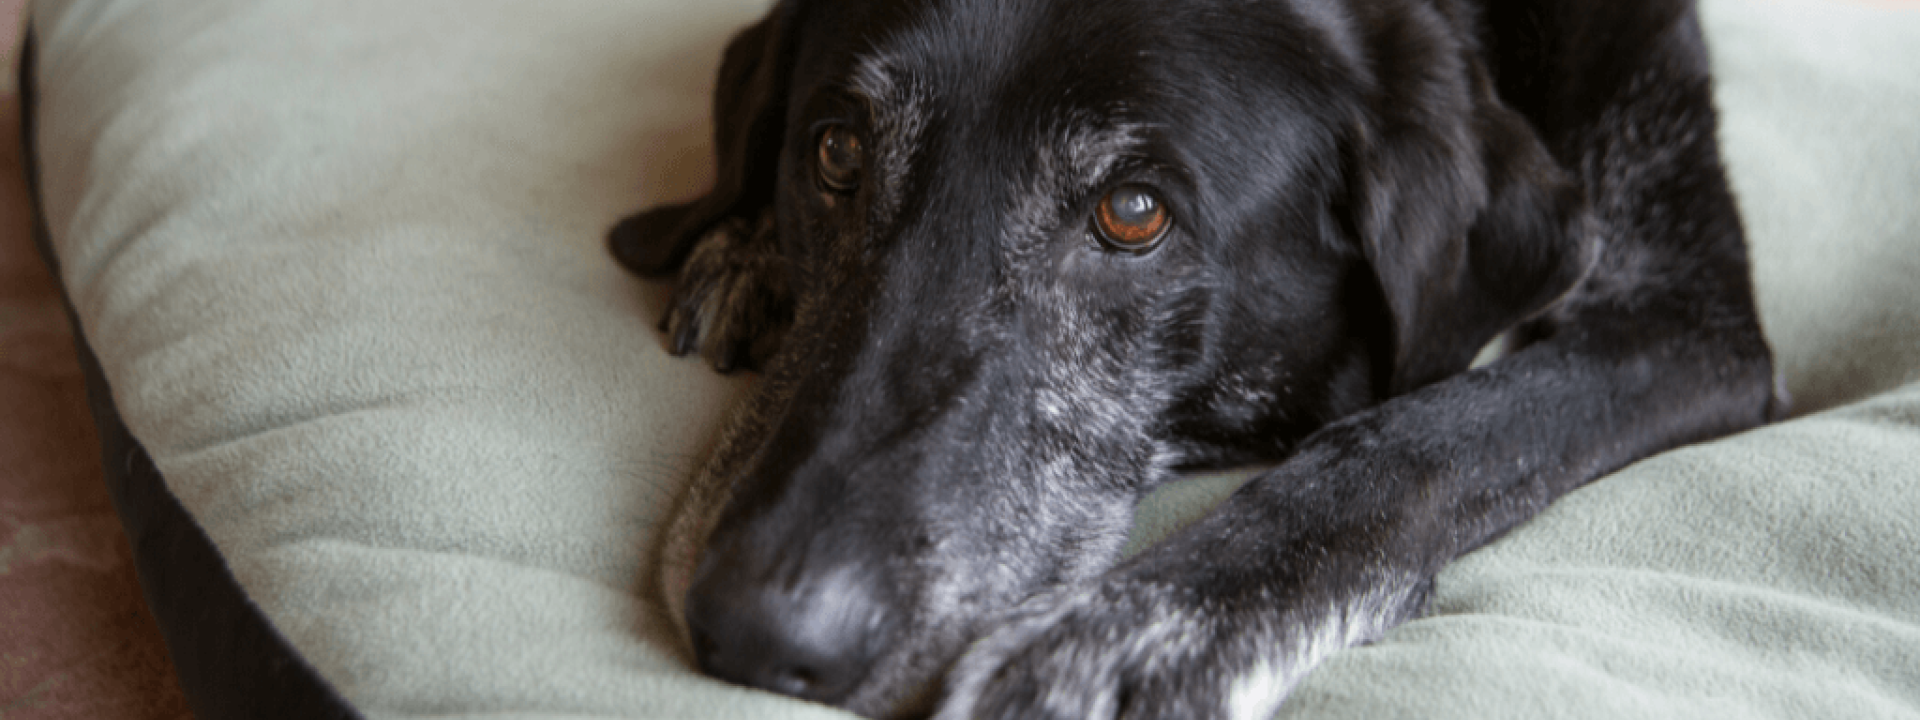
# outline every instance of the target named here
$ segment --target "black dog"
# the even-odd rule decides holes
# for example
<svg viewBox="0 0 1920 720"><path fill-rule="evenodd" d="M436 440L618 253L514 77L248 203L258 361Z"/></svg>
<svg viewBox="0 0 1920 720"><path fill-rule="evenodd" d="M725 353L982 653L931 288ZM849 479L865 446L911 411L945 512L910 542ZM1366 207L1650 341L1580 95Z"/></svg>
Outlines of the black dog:
<svg viewBox="0 0 1920 720"><path fill-rule="evenodd" d="M784 1L727 49L716 102L718 179L710 195L623 221L611 234L615 254L640 274L681 278L665 324L675 353L701 351L723 369L765 364L755 398L706 471L730 501L716 518L685 614L702 669L721 678L886 717L1264 717L1320 659L1418 615L1441 566L1517 525L1572 488L1651 453L1749 428L1777 413L1769 350L1756 319L1740 222L1719 161L1706 55L1692 4L1679 0L923 0L853 2ZM1200 522L1123 564L1116 560L1137 498L1184 469L1281 460ZM1504 334L1506 357L1469 371L1475 352Z"/></svg>

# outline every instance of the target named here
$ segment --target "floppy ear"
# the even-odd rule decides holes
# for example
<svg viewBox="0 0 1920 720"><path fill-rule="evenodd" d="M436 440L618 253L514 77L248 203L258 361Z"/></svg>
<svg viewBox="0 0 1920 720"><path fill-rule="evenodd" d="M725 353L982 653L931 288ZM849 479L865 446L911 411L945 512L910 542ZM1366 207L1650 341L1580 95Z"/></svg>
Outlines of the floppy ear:
<svg viewBox="0 0 1920 720"><path fill-rule="evenodd" d="M1452 109L1400 107L1361 135L1354 195L1355 225L1384 295L1392 323L1393 353L1387 391L1400 395L1465 369L1479 350L1504 330L1543 311L1582 280L1591 262L1592 235L1584 192L1554 160L1525 119L1499 102L1478 63L1469 63L1467 83L1453 94Z"/></svg>
<svg viewBox="0 0 1920 720"><path fill-rule="evenodd" d="M790 0L776 5L763 20L739 33L727 46L717 81L713 117L715 132L716 178L710 192L690 202L653 208L621 221L608 233L612 253L625 267L641 275L657 277L676 273L699 238L723 220L742 217L750 228L772 202L785 121L792 47L789 39L800 3Z"/></svg>

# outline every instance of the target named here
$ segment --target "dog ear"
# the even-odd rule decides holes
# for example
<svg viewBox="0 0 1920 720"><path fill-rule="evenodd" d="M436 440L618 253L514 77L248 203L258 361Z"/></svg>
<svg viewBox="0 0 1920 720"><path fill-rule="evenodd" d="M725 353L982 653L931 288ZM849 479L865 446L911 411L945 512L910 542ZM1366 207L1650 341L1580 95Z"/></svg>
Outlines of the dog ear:
<svg viewBox="0 0 1920 720"><path fill-rule="evenodd" d="M1361 132L1353 190L1356 228L1384 295L1392 326L1392 356L1386 386L1390 395L1402 394L1466 369L1480 349L1505 330L1545 310L1583 278L1591 262L1592 234L1584 191L1550 155L1528 122L1496 98L1483 70L1470 63L1465 98L1452 103L1459 112L1433 112L1434 105L1413 102L1388 111L1375 126Z"/></svg>
<svg viewBox="0 0 1920 720"><path fill-rule="evenodd" d="M726 218L744 218L751 226L772 204L785 120L791 60L790 30L799 14L799 3L791 0L777 4L764 19L735 36L725 51L717 82L713 112L716 177L711 191L690 202L652 208L621 221L608 233L612 253L625 267L643 276L657 277L677 273L699 238Z"/></svg>

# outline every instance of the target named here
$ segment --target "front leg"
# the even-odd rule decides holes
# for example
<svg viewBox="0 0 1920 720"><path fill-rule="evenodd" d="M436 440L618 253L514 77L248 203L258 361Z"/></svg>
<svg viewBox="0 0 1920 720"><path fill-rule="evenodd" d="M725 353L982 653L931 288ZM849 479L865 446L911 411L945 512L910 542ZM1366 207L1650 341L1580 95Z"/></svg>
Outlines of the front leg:
<svg viewBox="0 0 1920 720"><path fill-rule="evenodd" d="M1323 658L1343 648L1371 641L1420 612L1437 574L1447 562L1495 538L1576 486L1653 452L1758 424L1770 405L1765 349L1755 332L1746 343L1642 334L1630 340L1593 323L1481 370L1469 372L1329 426L1307 439L1293 459L1252 481L1204 519L1094 581L1037 598L964 657L952 672L941 718L1265 718Z"/></svg>
<svg viewBox="0 0 1920 720"><path fill-rule="evenodd" d="M1418 614L1431 585L1407 574L1305 580L1316 566L1304 563L1293 568L1310 572L1284 581L1240 568L1196 562L1189 548L1172 552L1151 551L1158 559L1132 564L1095 580L1037 597L961 660L949 677L949 692L936 720L1020 718L1226 718L1262 720L1271 717L1294 686L1325 657L1339 649L1373 641L1390 628ZM1273 585L1293 585L1293 592L1275 592ZM1298 592L1322 584L1318 592Z"/></svg>
<svg viewBox="0 0 1920 720"><path fill-rule="evenodd" d="M1160 718L1269 718L1305 675L1334 651L1371 642L1421 611L1431 588L1431 562L1383 554L1393 532L1377 513L1358 509L1351 497L1325 503L1310 495L1334 485L1364 487L1315 474L1311 463L1296 462L1259 478L1202 521L1099 578L1034 598L963 658L949 676L949 695L936 719L1066 718L1133 719ZM1283 488L1302 501L1247 508L1258 496Z"/></svg>

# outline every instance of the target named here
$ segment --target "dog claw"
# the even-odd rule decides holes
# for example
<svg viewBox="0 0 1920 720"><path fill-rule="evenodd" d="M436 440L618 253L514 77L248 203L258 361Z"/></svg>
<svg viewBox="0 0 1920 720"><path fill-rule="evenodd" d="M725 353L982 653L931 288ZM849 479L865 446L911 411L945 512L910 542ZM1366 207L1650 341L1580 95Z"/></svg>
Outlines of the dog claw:
<svg viewBox="0 0 1920 720"><path fill-rule="evenodd" d="M695 318L684 316L676 311L674 315L668 322L671 340L670 345L670 351L674 356L683 357L696 352L699 348L699 341L698 324Z"/></svg>

